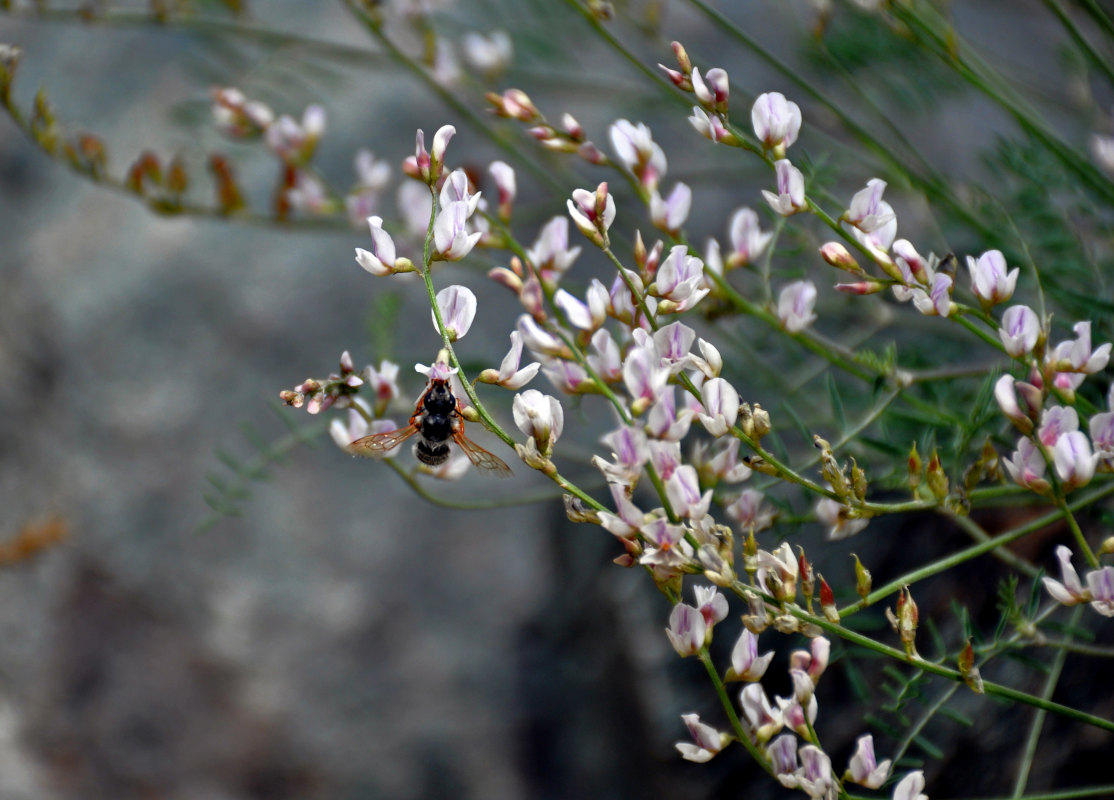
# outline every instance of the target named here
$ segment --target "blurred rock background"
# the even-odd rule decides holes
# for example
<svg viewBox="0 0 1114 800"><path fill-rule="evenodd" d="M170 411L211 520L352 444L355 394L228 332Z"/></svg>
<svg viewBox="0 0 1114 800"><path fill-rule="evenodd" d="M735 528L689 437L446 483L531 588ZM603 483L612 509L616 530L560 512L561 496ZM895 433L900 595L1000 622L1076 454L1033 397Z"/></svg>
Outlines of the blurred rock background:
<svg viewBox="0 0 1114 800"><path fill-rule="evenodd" d="M736 763L687 764L673 750L683 711L714 714L698 664L678 661L662 633L669 607L642 576L610 565L618 550L601 530L566 523L558 494L520 466L509 485L470 475L459 485L428 484L450 500L506 500L509 507L465 512L441 509L419 499L382 465L348 459L322 434L298 447L240 505L242 516L209 520L207 474L223 474L218 451L251 458L253 437L272 444L290 433L273 412L279 390L330 371L345 348L360 366L390 356L402 364L403 393L416 395L423 384L410 365L432 360L437 344L418 285L396 280L402 303L391 354L375 351L369 332L385 282L371 279L351 259L363 231L310 232L153 216L131 199L92 186L42 154L7 120L0 120L0 536L57 515L69 529L65 542L0 574L0 799L501 798L784 796L784 790ZM295 116L310 102L322 102L330 120L316 163L339 187L347 185L355 148L369 147L396 166L412 149L414 129L458 124L451 153L483 167L497 153L422 86L381 57L322 59L309 47L256 45L239 37L147 25L90 25L3 14L0 38L25 50L15 95L23 105L42 86L66 127L93 132L108 144L111 169L119 173L145 148L185 155L201 183L205 154L216 149L233 157L251 197L261 203L275 179L271 161L221 139L208 122L208 87L232 84ZM499 88L521 84L553 118L569 109L606 148L605 126L619 115L650 122L670 157L671 177L702 183L692 240L722 234L729 209L758 203L768 176L755 168L730 183L710 181L734 158L694 139L682 114L641 93L635 72L548 4L478 2L453 12L461 30L507 28L515 34L517 62ZM673 38L755 90L791 89L766 66L735 51L685 4L619 4L625 15L663 9L661 36L635 40L647 63L668 62ZM959 103L907 117L931 156L948 172L971 169L1003 120ZM313 38L367 48L358 26L338 3L269 0L250 7L260 24ZM439 279L468 281L479 296L484 320L466 340L471 360L496 365L518 310L476 267L453 266ZM1024 40L1026 75L1057 52L1030 27L1033 2L962 5L968 35L993 18L996 35ZM747 2L732 10L735 19L755 19L767 48L795 60L809 5ZM564 207L520 171L521 217L538 225ZM599 406L566 409L581 426L606 428ZM845 756L858 730L831 732ZM595 184L599 174L572 164L583 179L566 187ZM303 412L282 411L297 427L313 423ZM845 565L846 546L830 558Z"/></svg>

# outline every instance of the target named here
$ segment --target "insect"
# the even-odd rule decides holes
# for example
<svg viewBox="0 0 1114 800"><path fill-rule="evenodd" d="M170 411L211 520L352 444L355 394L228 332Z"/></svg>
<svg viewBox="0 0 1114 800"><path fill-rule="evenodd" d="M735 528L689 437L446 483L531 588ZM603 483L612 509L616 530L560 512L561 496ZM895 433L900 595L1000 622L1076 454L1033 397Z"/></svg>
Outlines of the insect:
<svg viewBox="0 0 1114 800"><path fill-rule="evenodd" d="M432 377L419 400L407 426L391 431L369 435L353 441L348 448L357 455L373 456L385 453L417 434L419 438L414 447L415 456L424 464L437 467L448 460L451 452L449 440L455 443L476 467L501 477L506 477L512 474L508 465L496 456L468 439L464 432L464 420L459 400L453 395L448 379Z"/></svg>

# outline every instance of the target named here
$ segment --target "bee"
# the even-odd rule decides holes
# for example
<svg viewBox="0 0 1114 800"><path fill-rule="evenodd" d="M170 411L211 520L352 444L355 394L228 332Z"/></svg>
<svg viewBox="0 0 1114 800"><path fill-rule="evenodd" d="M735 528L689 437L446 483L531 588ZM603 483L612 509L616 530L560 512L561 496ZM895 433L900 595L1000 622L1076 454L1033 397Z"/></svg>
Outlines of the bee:
<svg viewBox="0 0 1114 800"><path fill-rule="evenodd" d="M451 452L449 440L455 443L476 467L500 477L506 477L512 474L508 465L496 456L468 439L464 432L464 419L460 402L454 395L447 379L432 377L417 403L416 409L407 426L391 431L369 435L355 440L348 447L356 455L371 456L382 455L415 435L420 437L414 446L414 455L423 463L430 466L439 466L448 460Z"/></svg>

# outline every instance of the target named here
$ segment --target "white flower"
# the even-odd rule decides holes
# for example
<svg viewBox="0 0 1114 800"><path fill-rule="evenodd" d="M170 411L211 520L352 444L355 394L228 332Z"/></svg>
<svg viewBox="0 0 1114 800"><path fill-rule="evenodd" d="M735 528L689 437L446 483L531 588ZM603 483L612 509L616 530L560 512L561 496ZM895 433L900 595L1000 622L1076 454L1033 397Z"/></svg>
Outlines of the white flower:
<svg viewBox="0 0 1114 800"><path fill-rule="evenodd" d="M436 297L437 303L446 332L450 341L455 341L465 335L470 328L475 316L477 308L477 301L473 292L465 286L453 285L441 290ZM436 317L431 314L435 330L437 326Z"/></svg>
<svg viewBox="0 0 1114 800"><path fill-rule="evenodd" d="M471 211L469 201L458 200L451 202L437 214L434 225L434 241L436 252L444 260L455 261L464 258L473 248L482 235L479 231L468 233L467 224Z"/></svg>
<svg viewBox="0 0 1114 800"><path fill-rule="evenodd" d="M817 317L813 310L817 296L816 286L810 281L796 281L784 287L779 295L778 306L778 316L783 326L790 332L800 332L810 325Z"/></svg>
<svg viewBox="0 0 1114 800"><path fill-rule="evenodd" d="M395 273L396 249L392 237L382 228L383 220L378 216L369 216L367 220L372 239L372 250L368 251L361 248L356 248L356 259L360 266L373 275L383 276Z"/></svg>
<svg viewBox="0 0 1114 800"><path fill-rule="evenodd" d="M515 396L512 409L514 421L520 431L534 440L539 452L548 456L563 430L563 408L556 398L542 394L539 390L529 389Z"/></svg>
<svg viewBox="0 0 1114 800"><path fill-rule="evenodd" d="M752 125L756 136L766 149L772 149L778 157L783 157L786 149L796 141L803 120L799 106L778 92L770 92L759 95L752 106L751 115Z"/></svg>

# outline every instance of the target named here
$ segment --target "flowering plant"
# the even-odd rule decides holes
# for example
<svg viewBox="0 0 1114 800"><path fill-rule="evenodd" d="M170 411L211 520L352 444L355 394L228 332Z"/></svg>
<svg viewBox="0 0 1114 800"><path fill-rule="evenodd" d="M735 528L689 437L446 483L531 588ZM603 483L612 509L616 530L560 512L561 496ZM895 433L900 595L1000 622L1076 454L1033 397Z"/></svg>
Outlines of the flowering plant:
<svg viewBox="0 0 1114 800"><path fill-rule="evenodd" d="M156 210L304 224L347 223L368 229L354 255L373 291L392 281L425 298L430 310L429 353L416 367L431 387L450 387L450 411L422 396L412 413L400 387L406 372L387 352L361 371L346 350L336 373L304 379L279 395L287 406L333 415L328 431L340 449L382 435L376 455L416 489L425 480L470 480L471 466L485 463L463 431L478 432L519 474L533 469L559 489L568 520L596 526L614 539L616 565L640 571L670 603L660 614L665 638L679 656L701 662L713 702L681 718L689 736L676 749L687 761L746 759L782 786L813 798L849 797L862 786L876 796L916 799L940 772L923 731L941 728L944 710L968 720L994 698L1029 707L1028 736L1016 773L1016 795L1025 789L1047 712L1111 735L1114 723L1097 709L1053 700L1056 678L1081 639L1114 615L1114 540L1102 527L1103 506L1114 491L1114 388L1108 388L1110 304L1090 304L1013 220L1004 234L991 202L962 197L898 134L906 159L816 89L740 91L740 73L699 63L676 41L655 78L690 109L661 121L688 139L668 147L647 123L621 117L591 131L566 110L555 124L522 88L486 93L486 104L511 129L521 125L522 144L480 173L468 169L456 117L479 104L463 90L451 95L456 114L428 138L421 128L401 165L395 217L379 207L395 179L389 164L361 150L351 190L336 191L312 164L327 129L324 103L309 105L297 120L231 86L212 91L212 120L222 135L264 147L281 173L269 216L250 206L225 157L211 157L215 202L204 204L189 196L184 166L144 155L121 180L108 174L103 147L93 139L69 139L43 101L26 120L10 91L20 54L9 46L0 53L0 99L39 144L97 182L127 189ZM852 23L906 36L1006 109L1075 179L1089 203L1114 201L1110 144L1096 134L1093 164L1040 126L964 45L949 62L937 11L914 3L860 4ZM824 714L834 665L859 682L867 659L883 660L892 701L839 723ZM932 583L967 566L1000 585L998 624L946 609ZM666 185L674 152L697 148L719 164L724 184L712 234L698 188L679 180ZM832 170L811 150L825 144L812 119L838 122L879 158ZM499 34L464 45L473 68L494 77L513 59L512 38ZM520 175L537 171L546 150L557 167L543 174L545 221L519 210ZM476 291L490 281L518 308L513 327L494 330ZM378 3L346 5L374 40L395 49L391 20ZM1039 687L1001 667L1007 657L1033 650L1048 682ZM419 463L400 445L408 438L456 447L450 460ZM435 58L418 69L435 92L462 79ZM928 234L921 201L959 221L953 234ZM605 20L604 3L573 4L596 31ZM897 559L877 542L900 537L915 558ZM1019 554L1012 545L1054 535L1053 546ZM734 182L733 173L761 175L761 189ZM815 19L821 39L832 20L830 8ZM1023 519L997 514L1004 506L1025 510ZM875 736L886 739L885 759L875 756ZM572 162L593 177L572 180ZM719 18L743 42L745 33Z"/></svg>

